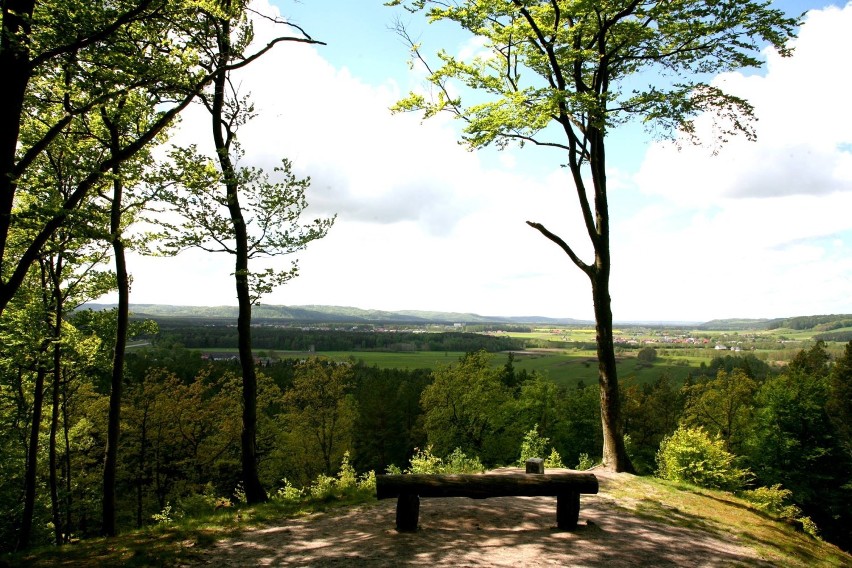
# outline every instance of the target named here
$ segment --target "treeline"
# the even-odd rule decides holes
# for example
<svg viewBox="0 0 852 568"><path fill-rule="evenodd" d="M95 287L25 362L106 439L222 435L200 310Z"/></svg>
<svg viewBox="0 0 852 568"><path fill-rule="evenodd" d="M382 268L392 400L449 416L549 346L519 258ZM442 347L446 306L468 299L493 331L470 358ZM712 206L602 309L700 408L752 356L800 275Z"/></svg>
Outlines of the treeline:
<svg viewBox="0 0 852 568"><path fill-rule="evenodd" d="M543 376L516 369L512 355L503 360L479 350L435 371L382 369L359 362L336 363L322 358L288 359L263 367L259 376L257 457L261 481L267 489L306 486L320 475L337 473L346 453L358 472L382 472L392 465L405 468L418 448L446 457L458 449L489 467L516 464L532 430L571 468L599 461L602 442L598 385L561 388ZM821 344L800 353L780 375L752 355L719 357L681 385L662 375L654 384L622 384L623 418L630 456L642 475L655 473L661 444L682 430L699 431L733 456L737 469L747 471L747 487L782 487L792 492L792 500L815 521L825 538L849 550L852 502L852 345L834 362ZM200 355L174 343L128 352L117 475L117 516L120 530L146 525L164 509L189 515L213 503L225 504L240 499L240 381L238 367L230 362L204 362ZM56 442L39 444L35 468L24 467L33 417L32 382L38 376L7 356L6 381L0 400L0 549L9 550L17 540L26 472L36 472L32 542L44 544L99 534L103 462L110 370L100 334L109 335L103 317L76 322L75 357L67 357L56 395L41 418L43 435Z"/></svg>
<svg viewBox="0 0 852 568"><path fill-rule="evenodd" d="M483 350L494 352L524 349L524 341L507 336L460 332L422 333L403 331L388 332L366 331L350 331L335 329L307 329L257 326L252 329L252 342L255 349L290 351L406 351L469 352ZM216 326L176 325L165 322L160 324L160 341L178 343L193 349L223 349L237 347L237 331L235 327L220 325Z"/></svg>
<svg viewBox="0 0 852 568"><path fill-rule="evenodd" d="M716 359L703 373L679 387L663 376L653 384L624 386L623 411L631 456L640 473L652 473L658 468L662 441L670 439L704 439L703 443L682 449L687 457L678 466L684 473L716 475L721 479L738 478L741 488L767 487L790 492L793 503L815 522L823 537L847 550L852 548L852 383L852 343L847 344L844 355L833 362L823 344L819 343L809 350L800 352L780 374L772 374L764 364L750 356ZM731 461L726 471L712 471L713 455Z"/></svg>
<svg viewBox="0 0 852 568"><path fill-rule="evenodd" d="M769 322L768 329L772 329L787 328L795 330L812 330L824 332L847 327L852 327L852 315L842 314L837 315L824 315L802 316L784 319L773 320Z"/></svg>
<svg viewBox="0 0 852 568"><path fill-rule="evenodd" d="M827 342L847 342L852 341L852 331L848 330L846 331L838 331L818 334L814 336L815 340ZM844 327L852 327L852 323L851 323Z"/></svg>

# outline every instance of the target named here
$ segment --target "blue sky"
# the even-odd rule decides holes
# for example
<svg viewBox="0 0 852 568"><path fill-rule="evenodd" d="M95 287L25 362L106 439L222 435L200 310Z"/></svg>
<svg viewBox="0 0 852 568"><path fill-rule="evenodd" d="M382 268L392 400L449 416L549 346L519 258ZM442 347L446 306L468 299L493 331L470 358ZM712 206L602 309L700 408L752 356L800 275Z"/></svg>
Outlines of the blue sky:
<svg viewBox="0 0 852 568"><path fill-rule="evenodd" d="M560 250L524 224L527 219L545 223L589 258L572 188L556 154L537 148L468 152L457 144L457 125L446 117L425 121L413 115L389 115L388 106L411 90L421 88L422 75L408 68L406 47L389 28L399 16L430 54L441 47L454 54L472 48L468 36L447 27L429 26L418 16L382 6L383 1L313 0L296 3L281 1L258 9L275 9L327 46L283 45L239 78L251 93L260 116L240 133L248 163L269 167L285 156L293 160L299 174L312 176L310 215L338 213L338 221L327 237L299 255L301 276L265 298L263 303L294 305L324 304L388 310L411 309L475 312L482 314L592 318L589 283ZM614 319L699 321L729 317L775 317L822 313L852 313L852 113L846 105L852 80L837 69L852 50L852 5L796 1L773 3L793 15L810 9L792 60L767 53L768 65L757 73L726 75L713 80L754 103L759 117L757 143L734 140L714 157L709 148L653 143L636 127L613 133L608 150L613 258L612 291ZM132 303L235 305L229 258L192 252L175 259L135 258ZM175 141L195 141L207 134L205 116L189 113ZM705 135L711 127L698 121ZM269 32L259 25L258 37Z"/></svg>

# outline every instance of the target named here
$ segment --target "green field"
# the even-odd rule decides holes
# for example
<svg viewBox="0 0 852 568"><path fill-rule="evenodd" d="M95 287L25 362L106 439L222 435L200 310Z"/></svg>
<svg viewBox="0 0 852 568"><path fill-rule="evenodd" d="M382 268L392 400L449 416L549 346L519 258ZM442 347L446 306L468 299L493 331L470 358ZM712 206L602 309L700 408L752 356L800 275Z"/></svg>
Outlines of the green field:
<svg viewBox="0 0 852 568"><path fill-rule="evenodd" d="M640 345L617 348L619 377L622 382L643 384L655 381L664 373L677 382L683 381L691 371L694 375L702 363L709 365L714 358L735 355L743 356L750 354L772 365L782 365L790 360L800 351L813 345L813 331L799 331L787 329L752 331L691 331L683 329L664 330L658 329L628 328L615 330L616 337L635 339ZM598 379L596 354L594 349L595 331L589 328L544 327L527 332L511 332L510 337L531 341L537 347L515 352L515 369L540 373L562 386L572 388L581 382L587 385L596 384ZM415 369L433 369L457 362L464 352L404 351L355 351L297 352L256 350L257 356L277 358L297 358L320 356L342 361L351 359L382 368ZM699 337L709 342L693 345L662 343L653 344L658 353L658 359L651 364L640 361L635 357L644 341L662 341L665 336ZM828 343L827 349L833 356L841 355L843 348L842 343ZM712 347L717 343L740 347L743 351L717 350ZM507 354L494 354L494 366L503 366L506 362ZM216 351L236 353L236 349L223 349Z"/></svg>
<svg viewBox="0 0 852 568"><path fill-rule="evenodd" d="M514 365L516 369L540 373L562 386L574 388L581 381L586 385L597 384L597 362L594 350L566 350L543 349L515 352ZM316 356L329 358L338 361L354 360L363 362L367 365L381 368L416 369L434 369L457 362L465 354L461 352L393 352L365 351L301 352L267 351L259 350L255 353L259 356L272 355L277 358L300 358ZM634 380L640 383L653 382L664 372L677 381L682 381L691 370L695 370L701 362L710 363L712 355L704 358L690 357L661 358L652 365L644 364L631 355L619 357L619 376L624 381ZM494 366L503 366L507 360L507 354L493 354ZM236 349L217 351L236 353Z"/></svg>

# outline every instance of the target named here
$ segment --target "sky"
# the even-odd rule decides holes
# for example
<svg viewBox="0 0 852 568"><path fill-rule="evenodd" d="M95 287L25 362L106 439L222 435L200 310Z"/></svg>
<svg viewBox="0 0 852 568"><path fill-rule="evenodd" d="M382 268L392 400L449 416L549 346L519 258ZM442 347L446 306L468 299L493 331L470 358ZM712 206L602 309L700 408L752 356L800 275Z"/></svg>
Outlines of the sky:
<svg viewBox="0 0 852 568"><path fill-rule="evenodd" d="M297 254L301 275L263 298L262 304L352 306L366 309L455 311L494 316L539 316L593 319L590 283L561 250L524 222L536 220L564 238L587 261L592 260L573 188L557 151L533 147L471 152L458 144L459 124L446 116L425 120L414 114L390 114L389 107L412 90L422 89L422 70L409 68L407 47L390 28L398 18L430 55L441 48L458 55L473 53L478 44L459 30L425 23L421 16L382 6L382 0L255 1L257 11L279 14L327 45L282 44L238 76L241 92L251 94L258 116L238 132L246 153L242 163L272 169L284 157L292 159L297 175L312 177L304 219L338 214L328 235ZM635 125L612 132L607 152L612 241L611 297L615 321L705 321L722 318L766 318L852 312L852 113L847 102L852 85L846 58L852 51L852 4L790 0L773 3L793 16L808 10L791 59L767 49L762 70L720 75L712 81L755 105L757 143L735 138L721 149L653 140ZM131 257L132 302L183 305L236 305L230 255L187 251L175 258ZM209 139L209 120L201 109L190 109L172 141L182 145ZM697 133L712 139L712 124L700 117ZM258 40L273 32L267 23L257 24ZM288 267L292 258L278 257L268 266Z"/></svg>

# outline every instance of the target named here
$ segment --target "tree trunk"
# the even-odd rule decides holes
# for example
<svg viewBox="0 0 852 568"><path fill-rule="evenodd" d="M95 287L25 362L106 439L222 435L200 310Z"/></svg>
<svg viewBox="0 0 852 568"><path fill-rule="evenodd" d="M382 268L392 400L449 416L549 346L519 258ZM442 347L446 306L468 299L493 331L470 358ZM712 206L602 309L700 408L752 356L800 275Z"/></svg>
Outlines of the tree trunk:
<svg viewBox="0 0 852 568"><path fill-rule="evenodd" d="M141 427L140 454L137 475L137 528L141 528L143 524L142 513L143 515L143 486L145 482L146 453L147 445L147 431L148 403L145 401Z"/></svg>
<svg viewBox="0 0 852 568"><path fill-rule="evenodd" d="M64 467L66 501L65 505L66 511L65 525L69 532L72 526L72 511L73 499L72 486L71 463L71 452L68 413L67 405L68 403L68 397L67 380L62 386L62 401L61 406L63 421L62 419L65 452Z"/></svg>
<svg viewBox="0 0 852 568"><path fill-rule="evenodd" d="M38 444L42 415L44 383L46 372L43 367L39 367L36 376L33 403L33 411L25 474L24 507L23 511L21 529L17 546L17 550L24 550L29 547L31 537L35 503Z"/></svg>
<svg viewBox="0 0 852 568"><path fill-rule="evenodd" d="M611 303L607 271L596 274L592 281L596 327L597 354L599 365L599 378L603 448L602 458L604 467L613 471L634 473L634 468L626 452L622 424L612 322Z"/></svg>
<svg viewBox="0 0 852 568"><path fill-rule="evenodd" d="M24 98L31 72L29 62L29 38L31 31L31 18L35 4L35 0L9 0L2 3L2 33L0 33L0 74L3 78L3 105L0 111L0 275L10 273L6 270L5 251L11 223L11 214L13 206L16 183L16 178L13 174L20 130L20 121L23 110ZM14 292L0 280L0 314Z"/></svg>
<svg viewBox="0 0 852 568"><path fill-rule="evenodd" d="M224 116L225 90L228 78L226 67L231 57L230 22L224 19L219 21L219 69L214 78L214 96L211 111L214 142L226 189L227 202L236 246L235 281L238 303L238 348L242 373L243 403L241 449L242 476L247 503L257 503L266 501L268 497L259 479L256 448L257 382L251 343L251 302L248 262L248 235L239 200L239 184L234 166L229 153L234 133L227 129Z"/></svg>
<svg viewBox="0 0 852 568"><path fill-rule="evenodd" d="M237 327L240 362L242 370L243 402L243 426L241 436L241 455L244 489L248 503L265 502L268 497L259 479L257 467L256 437L257 409L257 382L251 343L251 305L247 273L247 269L239 266L248 264L240 262L238 253L236 282L239 310ZM242 276L238 275L243 270Z"/></svg>
<svg viewBox="0 0 852 568"><path fill-rule="evenodd" d="M57 443L56 438L58 429L61 377L61 349L60 345L62 320L62 315L64 310L62 293L59 280L61 271L58 265L54 278L54 293L56 305L54 328L52 399L52 406L49 439L49 477L52 517L54 525L55 541L56 546L62 545L64 541L63 535L61 514L58 495L57 462Z"/></svg>
<svg viewBox="0 0 852 568"><path fill-rule="evenodd" d="M111 380L108 425L103 477L102 534L106 536L115 536L117 532L116 517L116 495L117 453L120 431L120 417L123 381L123 374L129 315L129 298L130 284L126 266L125 249L121 236L121 206L123 185L120 176L120 168L116 165L113 169L113 197L111 207L110 231L115 261L118 295L117 322ZM114 125L111 129L111 149L113 153L118 152L118 133Z"/></svg>

